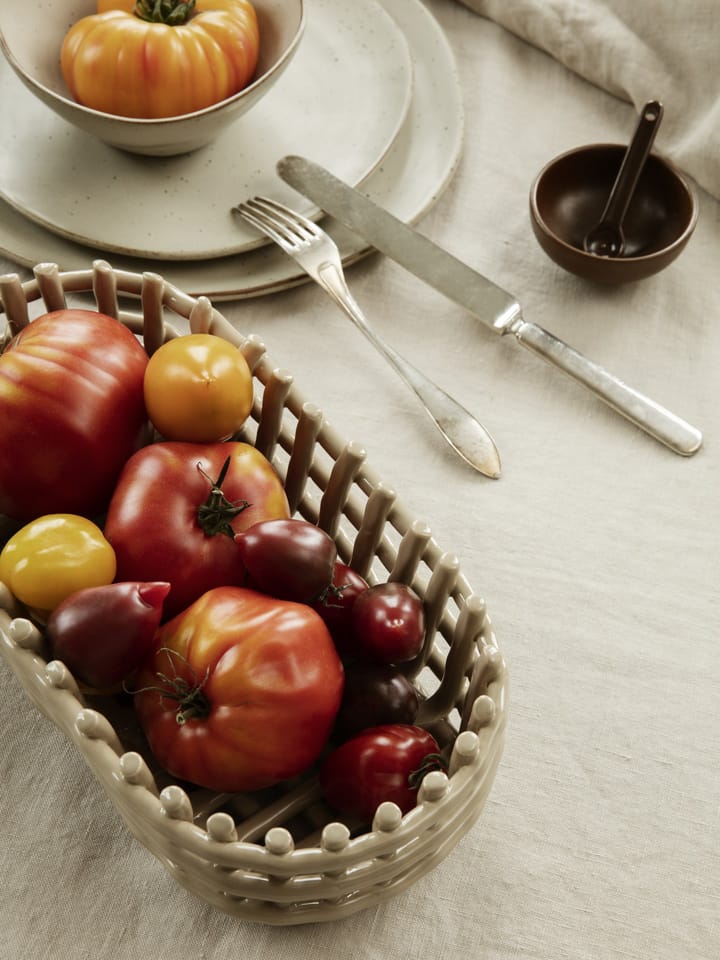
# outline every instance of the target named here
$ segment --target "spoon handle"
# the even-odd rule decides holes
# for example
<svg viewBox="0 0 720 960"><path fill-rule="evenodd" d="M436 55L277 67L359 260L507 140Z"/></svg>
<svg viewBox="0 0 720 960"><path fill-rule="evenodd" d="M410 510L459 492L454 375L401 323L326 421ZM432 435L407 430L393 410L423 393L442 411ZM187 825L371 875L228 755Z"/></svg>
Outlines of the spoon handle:
<svg viewBox="0 0 720 960"><path fill-rule="evenodd" d="M701 447L703 438L699 430L659 404L628 385L538 325L520 319L513 324L508 331L514 334L519 343L553 364L577 381L590 389L601 399L641 429L680 455L691 456Z"/></svg>
<svg viewBox="0 0 720 960"><path fill-rule="evenodd" d="M623 221L646 159L649 154L663 115L663 105L658 101L649 101L644 105L631 141L624 155L623 159L600 222L619 223Z"/></svg>

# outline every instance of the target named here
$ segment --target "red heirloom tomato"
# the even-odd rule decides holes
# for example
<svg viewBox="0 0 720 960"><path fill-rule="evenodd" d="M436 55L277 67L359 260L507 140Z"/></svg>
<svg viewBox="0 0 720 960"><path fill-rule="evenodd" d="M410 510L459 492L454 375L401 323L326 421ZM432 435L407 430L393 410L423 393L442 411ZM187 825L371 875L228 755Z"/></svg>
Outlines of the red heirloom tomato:
<svg viewBox="0 0 720 960"><path fill-rule="evenodd" d="M369 588L365 579L348 565L336 560L334 567L331 589L325 592L321 599L312 604L328 626L339 653L344 658L352 655L354 648L352 633L352 609L357 598Z"/></svg>
<svg viewBox="0 0 720 960"><path fill-rule="evenodd" d="M441 769L443 764L437 743L430 733L415 725L403 724L388 724L367 729L341 744L324 759L320 772L320 784L327 802L341 813L370 822L380 802L391 801L396 803L405 814L416 805L418 788L423 775L433 769Z"/></svg>
<svg viewBox="0 0 720 960"><path fill-rule="evenodd" d="M383 664L355 663L346 666L345 681L342 703L336 720L335 735L343 740L367 728L392 723L413 724L416 718L420 702L417 690L411 681L395 666Z"/></svg>
<svg viewBox="0 0 720 960"><path fill-rule="evenodd" d="M425 628L424 608L418 595L409 587L401 582L389 581L371 587L358 597L352 608L353 652L356 656L384 663L404 662L416 656L422 648Z"/></svg>
<svg viewBox="0 0 720 960"><path fill-rule="evenodd" d="M143 397L143 380L148 358L138 340L123 324L111 317L90 310L62 309L33 320L11 340L0 359L0 445L5 453L0 459L0 512L18 519L31 519L50 513L70 513L93 517L105 509L123 464L136 449L139 432L146 421Z"/></svg>
<svg viewBox="0 0 720 960"><path fill-rule="evenodd" d="M210 591L180 615L161 628L156 639L156 652L137 675L136 709L152 751L160 765L172 775L214 791L252 791L301 774L317 760L326 743L342 696L343 670L327 630L319 616L308 605L274 599L245 588L225 587Z"/></svg>
<svg viewBox="0 0 720 960"><path fill-rule="evenodd" d="M331 584L337 551L335 543L325 531L310 522L298 519L263 520L235 537L243 563L254 586L270 596L307 603L319 597Z"/></svg>
<svg viewBox="0 0 720 960"><path fill-rule="evenodd" d="M104 531L117 556L117 580L168 581L172 586L164 605L166 620L180 612L209 589L225 585L241 585L246 574L234 536L260 520L289 517L289 505L279 477L269 461L251 445L239 442L204 444L171 442L151 444L137 452L125 465L109 507Z"/></svg>
<svg viewBox="0 0 720 960"><path fill-rule="evenodd" d="M102 586L85 588L70 595L52 612L46 625L45 635L54 657L63 661L77 679L91 687L100 688L112 687L128 678L153 650L155 633L160 623L164 599L169 591L170 583L149 583L117 582Z"/></svg>

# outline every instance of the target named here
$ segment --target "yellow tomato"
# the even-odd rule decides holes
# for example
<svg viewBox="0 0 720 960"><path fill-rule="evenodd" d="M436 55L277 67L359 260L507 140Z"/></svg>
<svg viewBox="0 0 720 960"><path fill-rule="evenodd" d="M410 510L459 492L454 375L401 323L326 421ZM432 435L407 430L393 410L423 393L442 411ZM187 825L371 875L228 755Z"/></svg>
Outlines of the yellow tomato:
<svg viewBox="0 0 720 960"><path fill-rule="evenodd" d="M148 416L160 434L169 441L208 442L226 440L240 429L251 412L253 401L253 385L251 371L241 351L224 339L211 334L190 334L169 340L154 352L147 365L144 381L145 404Z"/></svg>
<svg viewBox="0 0 720 960"><path fill-rule="evenodd" d="M63 76L72 95L81 104L100 111L126 117L159 118L181 115L203 109L235 94L248 85L256 69L259 51L259 31L255 9L248 0L137 0L99 0L96 13L80 19L69 29L62 44L61 65Z"/></svg>
<svg viewBox="0 0 720 960"><path fill-rule="evenodd" d="M113 548L96 525L86 518L72 514L48 514L26 524L9 539L0 553L0 577L16 598L28 606L42 612L50 612L73 592L86 587L106 585L114 580L116 569L116 560Z"/></svg>

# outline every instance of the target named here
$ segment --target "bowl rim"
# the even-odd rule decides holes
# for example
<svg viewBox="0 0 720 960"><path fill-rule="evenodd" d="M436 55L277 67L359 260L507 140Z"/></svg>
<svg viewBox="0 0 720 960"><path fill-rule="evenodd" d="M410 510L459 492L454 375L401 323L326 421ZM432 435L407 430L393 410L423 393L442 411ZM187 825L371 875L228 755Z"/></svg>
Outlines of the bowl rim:
<svg viewBox="0 0 720 960"><path fill-rule="evenodd" d="M541 214L538 202L538 191L544 178L553 167L569 157L585 152L594 152L610 148L623 150L627 149L627 144L608 142L598 142L568 149L549 160L540 170L533 181L530 192L530 207L532 221L545 237L559 248L572 254L587 262L607 261L607 259L569 243L551 229ZM690 217L683 231L669 244L650 253L637 256L623 256L612 258L612 264L645 264L669 255L675 250L685 244L694 231L698 220L699 206L696 191L689 181L673 162L666 157L653 151L649 156L664 167L678 183L688 198L690 207Z"/></svg>
<svg viewBox="0 0 720 960"><path fill-rule="evenodd" d="M207 117L234 103L247 98L262 83L282 70L295 51L304 33L307 19L305 0L296 0L299 6L299 15L297 28L290 42L276 61L265 71L233 95L199 110L173 116L156 118L128 117L94 109L81 104L70 96L63 94L39 81L22 66L10 49L0 26L0 49L15 72L27 83L48 97L67 107L91 118L116 122L123 126L160 127L188 120Z"/></svg>

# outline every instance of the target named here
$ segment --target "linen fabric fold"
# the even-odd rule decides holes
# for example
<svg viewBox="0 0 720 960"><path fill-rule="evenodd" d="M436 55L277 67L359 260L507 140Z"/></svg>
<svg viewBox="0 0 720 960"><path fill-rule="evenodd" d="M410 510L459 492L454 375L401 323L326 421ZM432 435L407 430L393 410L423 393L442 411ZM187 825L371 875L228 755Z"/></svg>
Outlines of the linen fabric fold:
<svg viewBox="0 0 720 960"><path fill-rule="evenodd" d="M720 197L720 76L716 67L720 45L720 8L715 0L683 0L682 4L664 0L556 0L460 0L466 6L544 51L585 79L640 109L647 100L660 99L665 107L663 126L656 148L716 198Z"/></svg>

